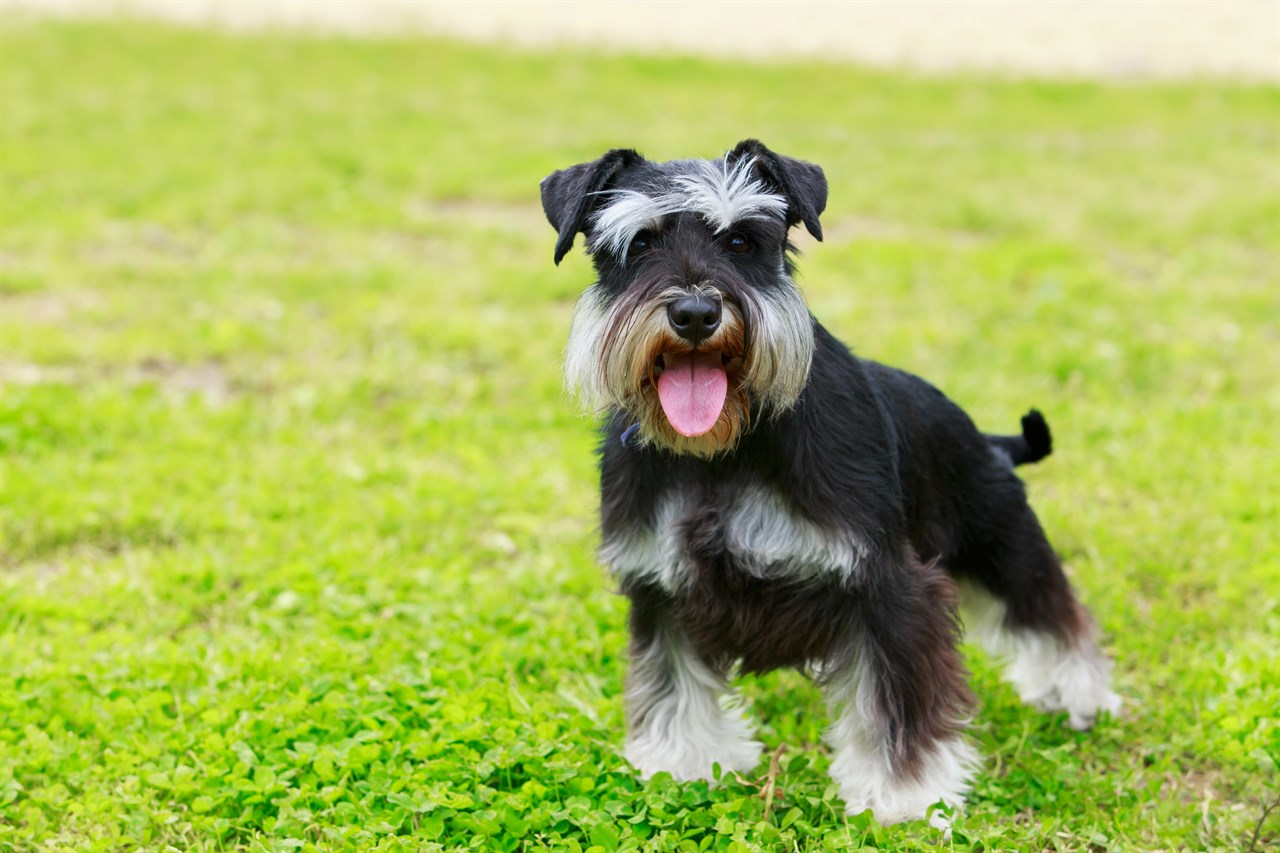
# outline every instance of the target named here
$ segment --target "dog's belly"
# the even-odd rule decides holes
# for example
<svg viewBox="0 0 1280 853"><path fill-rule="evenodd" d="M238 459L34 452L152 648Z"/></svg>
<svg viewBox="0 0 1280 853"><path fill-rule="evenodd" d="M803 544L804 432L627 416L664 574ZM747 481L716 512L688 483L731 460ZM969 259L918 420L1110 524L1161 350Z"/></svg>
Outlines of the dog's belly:
<svg viewBox="0 0 1280 853"><path fill-rule="evenodd" d="M837 658L845 658L856 635L857 591L832 576L801 581L762 580L737 571L730 560L709 571L695 586L671 600L673 620L704 660L727 662L737 661L742 672L766 672L777 668L814 666L826 670L825 664Z"/></svg>
<svg viewBox="0 0 1280 853"><path fill-rule="evenodd" d="M722 499L706 506L694 495L674 493L663 496L658 503L652 526L605 532L600 555L613 574L622 581L654 584L673 596L683 593L708 580L705 576L714 566L722 581L730 581L733 576L788 585L832 579L848 579L858 571L867 551L860 538L846 532L826 530L792 510L782 493L755 483L726 491Z"/></svg>

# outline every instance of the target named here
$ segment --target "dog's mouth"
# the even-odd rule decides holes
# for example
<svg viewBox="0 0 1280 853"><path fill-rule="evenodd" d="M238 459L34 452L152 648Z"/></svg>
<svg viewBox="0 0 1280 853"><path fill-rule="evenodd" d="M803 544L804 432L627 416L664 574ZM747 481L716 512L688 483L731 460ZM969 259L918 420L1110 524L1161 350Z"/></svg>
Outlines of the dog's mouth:
<svg viewBox="0 0 1280 853"><path fill-rule="evenodd" d="M728 392L728 379L727 368L731 361L729 354L718 351L678 353L673 351L663 353L656 358L655 371L658 396L665 415L676 432L687 437L700 436L710 431L720 418Z"/></svg>

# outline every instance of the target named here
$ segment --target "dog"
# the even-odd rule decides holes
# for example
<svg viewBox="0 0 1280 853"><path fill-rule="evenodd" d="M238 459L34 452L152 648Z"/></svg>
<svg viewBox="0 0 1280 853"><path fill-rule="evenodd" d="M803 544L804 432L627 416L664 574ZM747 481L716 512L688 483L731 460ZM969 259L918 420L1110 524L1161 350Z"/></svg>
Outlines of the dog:
<svg viewBox="0 0 1280 853"><path fill-rule="evenodd" d="M732 675L793 667L809 673L824 690L832 709L830 772L851 815L870 809L882 824L924 818L946 823L946 809L962 805L979 761L963 731L974 705L960 653L959 600L963 598L967 632L1008 664L1004 672L1024 700L1084 730L1121 703L1109 686L1111 664L1097 646L1092 619L1073 592L1013 469L1051 453L1050 429L1035 409L1023 418L1021 435L983 435L960 408L919 377L853 355L812 316L796 285L789 229L801 224L820 242L828 188L823 169L747 139L717 160L649 161L629 148L553 173L540 183L543 208L556 233L556 265L584 233L597 278L576 304L565 356L565 382L587 411L605 414L601 446L601 558L630 602L625 756L644 779L663 770L684 781L755 769L762 749L731 686Z"/></svg>

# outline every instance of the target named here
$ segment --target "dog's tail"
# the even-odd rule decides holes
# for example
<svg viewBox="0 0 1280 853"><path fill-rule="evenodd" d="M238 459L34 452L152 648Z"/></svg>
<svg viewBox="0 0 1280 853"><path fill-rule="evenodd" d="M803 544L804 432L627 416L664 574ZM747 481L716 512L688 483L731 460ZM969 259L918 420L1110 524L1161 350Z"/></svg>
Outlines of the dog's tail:
<svg viewBox="0 0 1280 853"><path fill-rule="evenodd" d="M1032 409L1021 418L1022 435L986 435L987 440L992 448L1008 458L1013 466L1038 462L1052 453L1052 436L1048 425L1042 414L1037 409Z"/></svg>

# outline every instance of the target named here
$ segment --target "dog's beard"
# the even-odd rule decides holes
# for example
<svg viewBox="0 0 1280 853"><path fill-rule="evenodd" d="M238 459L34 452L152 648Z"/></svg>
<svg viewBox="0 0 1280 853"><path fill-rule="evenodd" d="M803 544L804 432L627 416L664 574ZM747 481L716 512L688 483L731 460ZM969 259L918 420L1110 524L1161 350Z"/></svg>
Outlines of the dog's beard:
<svg viewBox="0 0 1280 853"><path fill-rule="evenodd" d="M745 288L711 294L722 302L722 321L714 334L695 348L675 334L667 320L667 304L688 290L672 287L638 298L621 297L610 302L597 284L587 290L577 304L564 363L567 386L589 412L618 408L639 425L637 442L706 458L733 449L750 424L753 414L774 415L793 406L807 383L814 347L812 318L791 280L775 293L761 293ZM677 411L676 397L704 392L684 387L672 391L673 377L667 377L665 395L659 381L665 370L678 365L708 379L709 394L716 395L714 370L724 370L724 399L717 417L704 411L692 416ZM715 406L714 397L688 404ZM690 417L698 424L690 430Z"/></svg>

